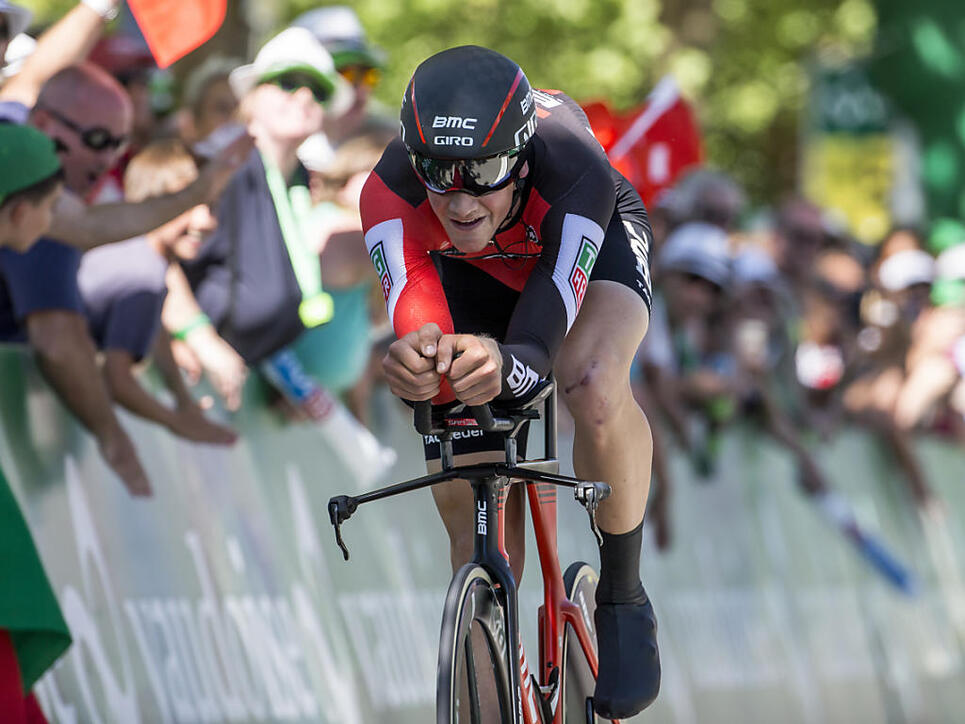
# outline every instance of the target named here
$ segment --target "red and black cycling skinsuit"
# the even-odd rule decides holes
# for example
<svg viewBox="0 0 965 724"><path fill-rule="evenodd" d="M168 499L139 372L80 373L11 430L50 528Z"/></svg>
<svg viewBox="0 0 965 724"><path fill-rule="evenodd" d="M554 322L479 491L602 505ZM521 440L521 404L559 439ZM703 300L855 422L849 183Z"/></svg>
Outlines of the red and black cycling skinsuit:
<svg viewBox="0 0 965 724"><path fill-rule="evenodd" d="M379 277L390 317L399 338L432 321L445 333L487 334L500 342L503 375L501 401L523 396L548 374L565 335L576 318L590 281L607 280L621 283L640 295L649 310L651 302L649 260L652 235L643 202L628 181L611 166L580 107L562 92L533 90L539 120L529 153L529 175L521 182L520 202L484 252L465 255L454 248L427 201L427 190L411 167L403 142L392 141L366 183L361 198L361 213L367 247ZM476 439L455 440L457 453L502 448L501 437L494 442L479 434ZM435 403L452 401L452 391L445 385Z"/></svg>

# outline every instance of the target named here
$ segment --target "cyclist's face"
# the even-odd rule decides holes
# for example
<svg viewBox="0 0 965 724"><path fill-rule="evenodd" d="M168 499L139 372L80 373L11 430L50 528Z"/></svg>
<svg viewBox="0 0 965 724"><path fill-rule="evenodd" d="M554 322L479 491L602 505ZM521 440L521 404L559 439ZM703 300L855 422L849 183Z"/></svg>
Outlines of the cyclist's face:
<svg viewBox="0 0 965 724"><path fill-rule="evenodd" d="M453 191L442 194L427 190L429 204L445 230L451 243L461 252L472 253L485 250L494 236L496 231L509 214L512 206L514 185L510 184L504 188L479 196L473 196L465 192ZM519 175L524 178L528 170L525 164Z"/></svg>

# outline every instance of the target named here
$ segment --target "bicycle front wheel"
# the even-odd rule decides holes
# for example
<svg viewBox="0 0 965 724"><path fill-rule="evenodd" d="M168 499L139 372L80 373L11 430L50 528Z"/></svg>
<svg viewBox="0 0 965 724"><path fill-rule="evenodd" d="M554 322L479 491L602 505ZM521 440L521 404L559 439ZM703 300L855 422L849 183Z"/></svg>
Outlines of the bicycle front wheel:
<svg viewBox="0 0 965 724"><path fill-rule="evenodd" d="M482 567L475 564L468 564L459 569L451 582L444 607L437 673L437 724L490 724L512 722L512 698L510 672L512 661L507 645L507 621L505 604L490 576Z"/></svg>
<svg viewBox="0 0 965 724"><path fill-rule="evenodd" d="M563 708L562 724L586 724L604 721L594 714L588 701L594 694L595 678L573 627L566 623L563 640L563 658L564 664L561 679L561 704ZM582 562L575 562L569 566L564 574L564 587L568 599L579 607L595 650L596 644L596 633L593 615L596 607L595 598L598 576L590 565Z"/></svg>

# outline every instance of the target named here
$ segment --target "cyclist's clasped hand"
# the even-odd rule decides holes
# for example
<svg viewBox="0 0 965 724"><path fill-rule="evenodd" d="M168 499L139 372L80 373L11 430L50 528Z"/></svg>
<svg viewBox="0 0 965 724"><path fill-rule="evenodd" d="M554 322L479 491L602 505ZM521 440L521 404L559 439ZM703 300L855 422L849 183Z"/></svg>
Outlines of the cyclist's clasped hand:
<svg viewBox="0 0 965 724"><path fill-rule="evenodd" d="M501 391L502 356L496 342L489 338L466 334L442 335L439 341L436 357L436 371L442 374L447 374L451 387L459 400L469 405L481 405L494 399Z"/></svg>
<svg viewBox="0 0 965 724"><path fill-rule="evenodd" d="M439 394L442 378L446 375L457 398L466 404L476 405L491 401L501 392L502 359L497 343L488 338L465 334L443 335L438 325L429 323L393 342L383 362L386 377L392 392L401 398L416 401L431 399Z"/></svg>
<svg viewBox="0 0 965 724"><path fill-rule="evenodd" d="M430 400L440 392L441 376L436 370L436 358L437 346L442 335L441 329L435 323L429 323L397 340L391 344L383 361L383 366L387 382L392 392L401 398L413 401Z"/></svg>

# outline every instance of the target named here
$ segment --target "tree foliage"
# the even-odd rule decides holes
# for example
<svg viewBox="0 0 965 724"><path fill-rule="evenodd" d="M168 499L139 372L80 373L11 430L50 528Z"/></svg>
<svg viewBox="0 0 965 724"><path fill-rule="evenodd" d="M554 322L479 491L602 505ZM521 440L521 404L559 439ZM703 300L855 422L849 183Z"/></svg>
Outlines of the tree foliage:
<svg viewBox="0 0 965 724"><path fill-rule="evenodd" d="M868 52L875 30L875 17L871 0L513 0L341 0L356 9L372 39L389 53L390 62L377 95L389 107L396 107L407 80L418 63L433 52L456 45L472 43L489 46L519 61L535 86L562 89L579 100L604 99L619 109L638 105L661 76L671 72L698 110L711 162L737 175L756 199L765 200L795 184L797 127L808 89L806 62L818 55L847 57ZM248 4L271 5L280 26L304 10L330 3L313 0L247 0ZM71 0L27 0L42 15L46 12L62 13Z"/></svg>

